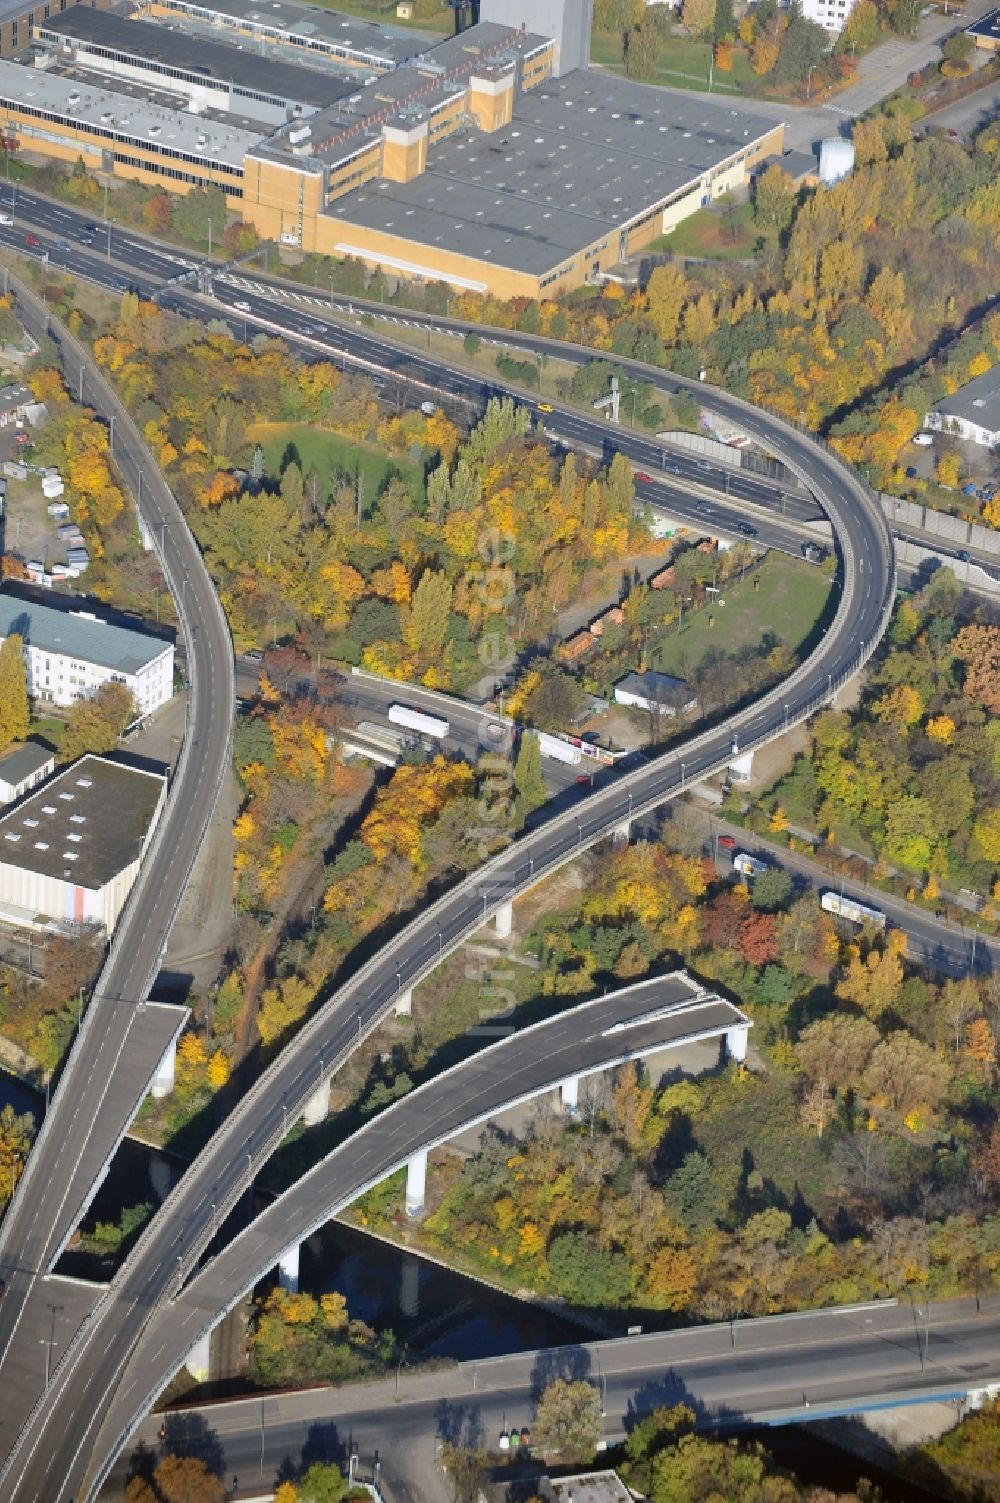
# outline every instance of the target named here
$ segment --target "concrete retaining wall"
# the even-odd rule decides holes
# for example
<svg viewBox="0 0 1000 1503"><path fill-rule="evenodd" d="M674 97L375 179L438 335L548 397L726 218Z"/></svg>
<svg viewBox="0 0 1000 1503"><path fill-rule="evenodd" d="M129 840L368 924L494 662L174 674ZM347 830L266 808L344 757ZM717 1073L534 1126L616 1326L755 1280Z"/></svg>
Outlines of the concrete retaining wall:
<svg viewBox="0 0 1000 1503"><path fill-rule="evenodd" d="M1000 582L974 563L966 563L951 557L943 558L932 549L903 539L896 539L896 552L898 561L916 568L930 561L936 561L950 569L961 583L977 593L1000 600Z"/></svg>
<svg viewBox="0 0 1000 1503"><path fill-rule="evenodd" d="M880 498L884 514L891 523L897 522L919 529L966 548L973 548L1000 556L1000 532L978 523L971 523L915 502L882 494Z"/></svg>

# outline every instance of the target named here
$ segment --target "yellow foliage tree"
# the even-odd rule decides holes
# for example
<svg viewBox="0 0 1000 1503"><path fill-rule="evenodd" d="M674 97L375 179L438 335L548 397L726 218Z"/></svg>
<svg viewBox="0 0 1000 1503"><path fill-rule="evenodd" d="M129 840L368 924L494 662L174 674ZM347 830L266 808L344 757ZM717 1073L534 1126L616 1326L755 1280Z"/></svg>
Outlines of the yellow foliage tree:
<svg viewBox="0 0 1000 1503"><path fill-rule="evenodd" d="M936 717L932 717L926 722L925 730L929 739L944 745L950 745L955 735L956 725L953 719L945 714Z"/></svg>

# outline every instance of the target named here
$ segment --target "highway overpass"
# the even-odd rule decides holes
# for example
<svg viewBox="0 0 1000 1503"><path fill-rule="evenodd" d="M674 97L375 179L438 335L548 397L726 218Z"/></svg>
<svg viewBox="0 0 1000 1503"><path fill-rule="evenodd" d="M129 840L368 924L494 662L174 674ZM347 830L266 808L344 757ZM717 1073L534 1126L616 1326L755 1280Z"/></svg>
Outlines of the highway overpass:
<svg viewBox="0 0 1000 1503"><path fill-rule="evenodd" d="M583 804L559 814L480 869L403 928L391 942L332 995L239 1104L154 1221L120 1273L107 1300L114 1305L120 1290L142 1288L142 1304L132 1303L110 1342L102 1321L93 1320L69 1351L78 1373L81 1350L88 1347L95 1384L87 1387L96 1408L102 1411L133 1346L155 1307L188 1279L212 1235L216 1216L222 1220L281 1140L287 1120L302 1112L320 1081L334 1072L400 997L493 914L509 920L511 900L617 828L650 811L689 786L811 715L864 665L883 633L894 598L892 545L883 518L864 486L837 458L787 424L760 413L724 393L697 386L700 397L759 435L818 496L833 527L842 570L838 610L817 650L778 689L672 752L591 794ZM68 1480L77 1478L87 1437L79 1393L54 1382L20 1439L17 1458L4 1472L12 1499L45 1498L49 1482L34 1471L36 1456L59 1457ZM218 1191L211 1203L189 1188L207 1173ZM433 367L441 383L470 382L467 376L442 365ZM206 317L206 306L195 296L175 294L197 316ZM607 431L596 419L585 432L599 449ZM337 339L348 344L356 336L340 333Z"/></svg>
<svg viewBox="0 0 1000 1503"><path fill-rule="evenodd" d="M435 1372L405 1368L383 1380L178 1409L148 1418L134 1437L151 1452L190 1449L221 1458L225 1480L238 1476L240 1494L260 1492L289 1461L295 1467L318 1455L345 1463L351 1444L367 1459L377 1452L392 1495L410 1503L440 1503L442 1481L436 1458L442 1439L478 1438L488 1451L496 1452L501 1429L532 1424L538 1393L554 1376L589 1381L601 1392L605 1441L619 1441L637 1419L657 1405L683 1401L695 1408L702 1428L768 1426L944 1399L962 1405L1000 1383L1000 1297L978 1307L972 1299L926 1304L890 1301L783 1316L728 1321L718 1324L466 1362ZM127 1475L128 1455L121 1457L110 1477L120 1487Z"/></svg>

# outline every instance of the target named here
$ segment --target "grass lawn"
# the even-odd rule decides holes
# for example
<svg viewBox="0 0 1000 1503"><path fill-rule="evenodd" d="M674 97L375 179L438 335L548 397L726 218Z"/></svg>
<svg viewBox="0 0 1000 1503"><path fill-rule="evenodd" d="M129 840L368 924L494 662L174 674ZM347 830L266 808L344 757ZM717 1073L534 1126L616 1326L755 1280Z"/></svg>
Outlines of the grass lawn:
<svg viewBox="0 0 1000 1503"><path fill-rule="evenodd" d="M687 614L680 630L672 627L661 637L654 648L652 666L667 673L685 677L693 673L711 649L719 649L728 654L759 647L767 634L773 634L795 651L816 625L828 598L831 585L812 565L775 553L769 554L755 574L729 585L713 606ZM753 588L755 576L760 582L758 591ZM710 616L714 618L714 627L709 625Z"/></svg>
<svg viewBox="0 0 1000 1503"><path fill-rule="evenodd" d="M296 423L263 423L247 427L247 440L252 445L260 443L264 453L266 475L273 478L280 475L283 457L291 446L297 453L297 459L304 477L314 468L322 486L328 486L331 471L342 470L352 475L359 469L363 480L363 494L367 505L377 496L386 479L394 474L400 475L416 500L422 500L424 495L423 473L420 466L405 458L390 458L373 446L357 443L323 429Z"/></svg>
<svg viewBox="0 0 1000 1503"><path fill-rule="evenodd" d="M657 72L645 82L708 92L712 49L711 44L683 35L674 35L661 42ZM712 91L721 94L760 93L760 81L750 67L746 53L734 48L732 69L726 73L715 68L712 80ZM614 71L624 72L620 35L595 31L592 35L591 61Z"/></svg>
<svg viewBox="0 0 1000 1503"><path fill-rule="evenodd" d="M670 234L658 237L651 249L683 256L724 259L746 259L752 257L760 233L753 220L752 206L748 204L722 204L701 209L680 224Z"/></svg>

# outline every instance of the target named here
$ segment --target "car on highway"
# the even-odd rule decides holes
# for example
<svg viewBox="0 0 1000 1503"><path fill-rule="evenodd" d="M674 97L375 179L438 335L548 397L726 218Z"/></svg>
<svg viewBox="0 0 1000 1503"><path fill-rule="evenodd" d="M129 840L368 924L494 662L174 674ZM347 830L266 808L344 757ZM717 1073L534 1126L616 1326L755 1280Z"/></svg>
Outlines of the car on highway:
<svg viewBox="0 0 1000 1503"><path fill-rule="evenodd" d="M40 243L38 238L34 233L30 232L24 236L24 241L25 245L33 247L38 246Z"/></svg>
<svg viewBox="0 0 1000 1503"><path fill-rule="evenodd" d="M101 227L95 223L90 223L85 225L85 230L93 235L95 235L100 232Z"/></svg>
<svg viewBox="0 0 1000 1503"><path fill-rule="evenodd" d="M545 402L539 402L537 405L537 411L544 413L552 413L555 411L553 404Z"/></svg>
<svg viewBox="0 0 1000 1503"><path fill-rule="evenodd" d="M234 310L244 313L249 313L252 311L250 303L245 300L240 300L233 303L232 306Z"/></svg>
<svg viewBox="0 0 1000 1503"><path fill-rule="evenodd" d="M737 530L744 535L752 537L758 535L758 528L752 524L746 521L741 521L737 523Z"/></svg>
<svg viewBox="0 0 1000 1503"><path fill-rule="evenodd" d="M81 231L76 237L79 244L88 246L94 244L93 236L86 231Z"/></svg>
<svg viewBox="0 0 1000 1503"><path fill-rule="evenodd" d="M112 287L116 290L123 292L127 290L127 284L124 278L116 275L112 277Z"/></svg>
<svg viewBox="0 0 1000 1503"><path fill-rule="evenodd" d="M642 483L653 483L653 477L648 473L641 471L636 471L634 477L635 481Z"/></svg>
<svg viewBox="0 0 1000 1503"><path fill-rule="evenodd" d="M971 558L969 551L964 549L956 550L955 555L956 560L968 563L970 562Z"/></svg>
<svg viewBox="0 0 1000 1503"><path fill-rule="evenodd" d="M718 836L718 845L726 849L735 849L736 845L736 839L728 834L723 834Z"/></svg>
<svg viewBox="0 0 1000 1503"><path fill-rule="evenodd" d="M575 781L577 785L586 786L592 786L594 776L591 772L577 775Z"/></svg>
<svg viewBox="0 0 1000 1503"><path fill-rule="evenodd" d="M670 473L676 475L682 475L682 470L680 466L675 464L666 466L666 470Z"/></svg>
<svg viewBox="0 0 1000 1503"><path fill-rule="evenodd" d="M713 509L711 505L706 501L699 501L696 505L695 510L700 515L710 515Z"/></svg>
<svg viewBox="0 0 1000 1503"><path fill-rule="evenodd" d="M12 226L14 221L12 215L4 213L0 213L0 225L7 226Z"/></svg>
<svg viewBox="0 0 1000 1503"><path fill-rule="evenodd" d="M263 652L256 649L249 649L243 655L245 660L254 663L261 663L263 660Z"/></svg>
<svg viewBox="0 0 1000 1503"><path fill-rule="evenodd" d="M705 472L710 472L714 467L709 461L701 460L696 462L696 468Z"/></svg>

